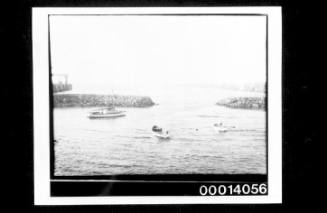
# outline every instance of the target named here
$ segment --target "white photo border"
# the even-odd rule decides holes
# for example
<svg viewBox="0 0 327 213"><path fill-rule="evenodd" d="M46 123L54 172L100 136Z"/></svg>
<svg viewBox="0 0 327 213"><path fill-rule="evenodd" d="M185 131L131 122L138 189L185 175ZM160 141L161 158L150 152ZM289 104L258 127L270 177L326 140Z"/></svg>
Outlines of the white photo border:
<svg viewBox="0 0 327 213"><path fill-rule="evenodd" d="M103 205L132 204L248 204L271 203L282 203L282 24L281 7L170 7L106 8L58 8L32 8L33 72L34 138L34 201L35 205ZM176 14L245 14L263 14L267 16L268 20L268 70L268 112L268 148L268 166L267 170L268 178L268 195L234 196L148 196L144 197L140 196L76 197L51 197L50 192L50 132L49 117L50 113L49 102L49 89L48 26L48 17L52 14L146 14Z"/></svg>

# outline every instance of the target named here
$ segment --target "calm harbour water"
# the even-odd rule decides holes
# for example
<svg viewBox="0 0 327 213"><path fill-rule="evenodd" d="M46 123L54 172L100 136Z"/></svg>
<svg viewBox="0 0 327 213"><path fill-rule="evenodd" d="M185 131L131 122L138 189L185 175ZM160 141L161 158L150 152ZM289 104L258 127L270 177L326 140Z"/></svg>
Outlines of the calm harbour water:
<svg viewBox="0 0 327 213"><path fill-rule="evenodd" d="M218 100L225 97L252 95L254 93L235 92L212 89L188 89L156 92L150 96L158 105L147 108L124 108L127 116L114 119L87 119L87 113L94 108L54 108L54 132L56 141L55 148L55 175L106 175L129 174L224 174L256 173L265 174L266 170L265 111L232 109L214 105ZM171 140L164 140L154 137L151 130L153 125L158 125L168 129L171 136ZM214 130L213 123L223 122L225 125L237 127L231 131L219 133Z"/></svg>

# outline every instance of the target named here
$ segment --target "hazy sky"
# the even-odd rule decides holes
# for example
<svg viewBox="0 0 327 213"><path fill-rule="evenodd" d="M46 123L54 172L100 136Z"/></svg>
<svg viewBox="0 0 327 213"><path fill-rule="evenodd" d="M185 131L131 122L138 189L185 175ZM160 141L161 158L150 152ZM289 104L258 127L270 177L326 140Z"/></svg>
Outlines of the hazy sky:
<svg viewBox="0 0 327 213"><path fill-rule="evenodd" d="M257 16L152 16L52 16L50 20L51 34L52 65L54 74L59 73L69 74L69 81L74 85L122 85L138 87L155 85L176 84L209 84L230 83L265 82L265 17Z"/></svg>

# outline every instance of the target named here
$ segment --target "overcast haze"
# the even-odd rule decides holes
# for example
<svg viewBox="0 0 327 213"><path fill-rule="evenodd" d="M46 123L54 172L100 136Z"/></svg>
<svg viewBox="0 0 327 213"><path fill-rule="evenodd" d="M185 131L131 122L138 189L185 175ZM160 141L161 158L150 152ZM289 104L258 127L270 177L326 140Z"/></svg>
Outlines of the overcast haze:
<svg viewBox="0 0 327 213"><path fill-rule="evenodd" d="M147 16L50 16L52 66L54 74L68 74L69 80L75 88L84 86L91 87L95 85L110 85L114 90L114 86L141 87L160 86L170 84L208 84L213 85L223 83L241 84L253 82L265 82L265 28L265 17L260 16Z"/></svg>

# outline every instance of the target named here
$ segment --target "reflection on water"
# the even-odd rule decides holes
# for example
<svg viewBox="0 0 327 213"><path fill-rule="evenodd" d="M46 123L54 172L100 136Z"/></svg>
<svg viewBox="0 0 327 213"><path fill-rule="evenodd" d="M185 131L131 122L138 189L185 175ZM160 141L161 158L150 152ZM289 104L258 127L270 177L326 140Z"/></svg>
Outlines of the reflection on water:
<svg viewBox="0 0 327 213"><path fill-rule="evenodd" d="M94 108L55 108L54 113L54 130L56 142L55 147L55 175L104 175L127 174L188 174L192 173L207 174L266 173L265 111L231 109L214 105L216 101L227 96L246 95L238 92L191 90L178 92L174 91L154 94L150 97L159 104L149 108L125 108L127 116L114 119L87 119L87 113ZM163 126L169 130L171 136L171 140L162 140L153 136L151 129L153 125ZM229 131L221 133L215 131L212 124L221 122L226 125L237 127Z"/></svg>

